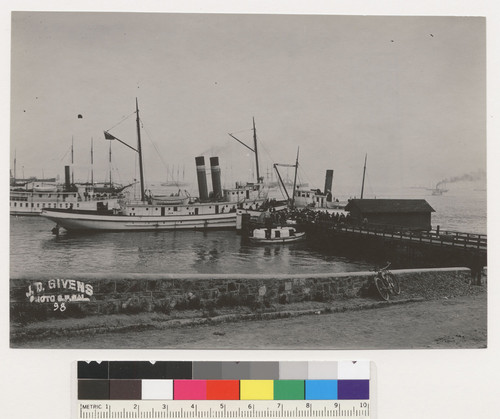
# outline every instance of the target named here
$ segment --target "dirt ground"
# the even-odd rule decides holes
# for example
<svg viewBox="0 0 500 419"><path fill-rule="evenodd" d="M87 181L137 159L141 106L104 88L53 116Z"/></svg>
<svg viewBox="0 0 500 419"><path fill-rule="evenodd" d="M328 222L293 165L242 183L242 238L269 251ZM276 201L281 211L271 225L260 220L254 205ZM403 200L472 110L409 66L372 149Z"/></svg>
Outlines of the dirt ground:
<svg viewBox="0 0 500 419"><path fill-rule="evenodd" d="M96 348L100 349L123 348L145 349L158 348L221 349L381 349L452 348L484 348L487 344L487 292L480 292L472 295L390 305L364 310L349 310L342 312L265 320L240 321L202 324L173 328L137 331L127 331L100 333L93 336L64 336L46 337L42 340L31 340L12 345L13 347L60 348Z"/></svg>

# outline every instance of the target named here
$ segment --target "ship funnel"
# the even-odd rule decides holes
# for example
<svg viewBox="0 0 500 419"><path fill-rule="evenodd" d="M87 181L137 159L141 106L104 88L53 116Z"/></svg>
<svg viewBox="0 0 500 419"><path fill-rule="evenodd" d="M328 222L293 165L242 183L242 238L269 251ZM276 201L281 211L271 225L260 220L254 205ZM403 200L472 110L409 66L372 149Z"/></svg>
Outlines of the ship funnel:
<svg viewBox="0 0 500 419"><path fill-rule="evenodd" d="M208 202L208 192L206 174L205 164L205 160L203 156L199 156L195 158L196 164L197 176L199 193L199 197L201 202Z"/></svg>
<svg viewBox="0 0 500 419"><path fill-rule="evenodd" d="M65 168L65 186L64 186L66 191L68 191L71 189L70 172L70 166L66 165L68 166L63 167Z"/></svg>
<svg viewBox="0 0 500 419"><path fill-rule="evenodd" d="M324 195L328 196L326 197L327 202L332 202L332 195L333 175L334 171L330 169L329 168L326 172L325 180Z"/></svg>
<svg viewBox="0 0 500 419"><path fill-rule="evenodd" d="M221 171L219 164L219 157L210 157L211 174L213 190L214 200L222 200Z"/></svg>

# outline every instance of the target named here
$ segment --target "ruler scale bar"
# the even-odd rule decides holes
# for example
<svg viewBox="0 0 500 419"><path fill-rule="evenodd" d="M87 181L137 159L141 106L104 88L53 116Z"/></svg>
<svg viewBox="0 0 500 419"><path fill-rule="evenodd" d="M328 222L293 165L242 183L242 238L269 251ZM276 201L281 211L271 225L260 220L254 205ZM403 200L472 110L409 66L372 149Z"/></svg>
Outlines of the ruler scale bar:
<svg viewBox="0 0 500 419"><path fill-rule="evenodd" d="M166 404L161 401L107 401L105 405L100 399L94 401L78 402L78 419L109 419L113 418L122 419L162 418L169 419L182 419L192 417L212 419L223 417L243 417L250 418L273 417L282 418L286 417L298 419L328 417L337 417L370 418L370 403L366 401L352 400L334 402L330 400L316 400L311 403L288 401L286 406L279 405L274 401L253 401L246 407L242 407L242 403L247 404L247 401L231 401L221 409L218 401L206 401L193 403L192 401L170 402Z"/></svg>

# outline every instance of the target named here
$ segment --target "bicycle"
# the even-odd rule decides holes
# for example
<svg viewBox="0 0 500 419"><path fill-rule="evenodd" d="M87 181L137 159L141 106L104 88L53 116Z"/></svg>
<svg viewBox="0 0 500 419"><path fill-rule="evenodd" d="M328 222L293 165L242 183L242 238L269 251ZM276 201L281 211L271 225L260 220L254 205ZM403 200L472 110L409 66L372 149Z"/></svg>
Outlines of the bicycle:
<svg viewBox="0 0 500 419"><path fill-rule="evenodd" d="M386 266L382 268L375 270L376 274L374 278L375 287L383 300L388 301L391 295L399 295L401 291L400 286L400 282L393 273L388 270L388 269L391 264L389 261Z"/></svg>

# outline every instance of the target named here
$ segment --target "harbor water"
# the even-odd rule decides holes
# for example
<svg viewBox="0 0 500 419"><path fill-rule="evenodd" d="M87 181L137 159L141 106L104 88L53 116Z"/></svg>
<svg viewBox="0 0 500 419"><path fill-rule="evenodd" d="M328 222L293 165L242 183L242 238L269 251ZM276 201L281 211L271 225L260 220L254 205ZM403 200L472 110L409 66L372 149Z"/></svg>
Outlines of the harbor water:
<svg viewBox="0 0 500 419"><path fill-rule="evenodd" d="M360 271L374 268L373 261L338 256L309 247L307 241L285 245L251 245L233 231L98 232L85 234L61 234L58 238L51 233L54 224L41 216L20 217L10 216L10 265L11 275L40 272L59 274L70 273L240 273L311 273ZM450 230L486 234L486 191L473 191L454 193L450 192L443 196L423 196L436 211L432 216L432 224L434 228L439 225L441 230Z"/></svg>

